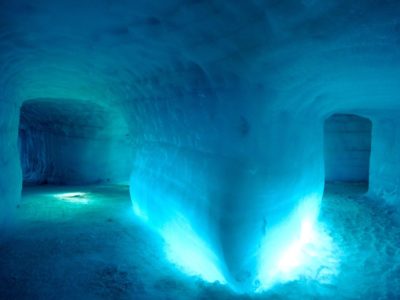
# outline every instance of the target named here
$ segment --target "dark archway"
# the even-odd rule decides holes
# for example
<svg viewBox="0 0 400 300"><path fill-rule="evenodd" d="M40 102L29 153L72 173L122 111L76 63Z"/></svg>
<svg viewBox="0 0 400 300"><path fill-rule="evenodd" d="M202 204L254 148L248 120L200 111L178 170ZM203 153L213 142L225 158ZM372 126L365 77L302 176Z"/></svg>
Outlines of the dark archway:
<svg viewBox="0 0 400 300"><path fill-rule="evenodd" d="M130 158L129 137L127 129L120 115L109 108L97 104L93 102L70 99L35 99L24 102L20 111L19 142L21 165L24 184L76 184L107 183L128 180L130 169Z"/></svg>
<svg viewBox="0 0 400 300"><path fill-rule="evenodd" d="M369 171L371 147L371 142L372 122L366 118L351 114L335 114L326 119L324 126L325 181L330 182L369 182Z"/></svg>

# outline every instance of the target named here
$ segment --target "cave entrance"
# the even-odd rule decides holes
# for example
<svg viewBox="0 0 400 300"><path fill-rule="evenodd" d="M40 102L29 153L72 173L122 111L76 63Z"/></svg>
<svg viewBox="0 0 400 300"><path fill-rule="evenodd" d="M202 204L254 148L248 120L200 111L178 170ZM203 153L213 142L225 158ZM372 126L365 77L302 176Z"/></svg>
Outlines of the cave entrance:
<svg viewBox="0 0 400 300"><path fill-rule="evenodd" d="M369 178L369 171L371 147L372 123L369 119L351 114L335 114L326 119L324 127L325 182L360 182L368 184Z"/></svg>
<svg viewBox="0 0 400 300"><path fill-rule="evenodd" d="M118 112L113 107L100 105L94 102L72 99L35 99L24 102L20 111L19 144L21 165L24 185L41 185L45 184L64 185L81 185L103 183L111 183L128 181L130 169L129 160L130 147L127 139L128 131L126 124Z"/></svg>

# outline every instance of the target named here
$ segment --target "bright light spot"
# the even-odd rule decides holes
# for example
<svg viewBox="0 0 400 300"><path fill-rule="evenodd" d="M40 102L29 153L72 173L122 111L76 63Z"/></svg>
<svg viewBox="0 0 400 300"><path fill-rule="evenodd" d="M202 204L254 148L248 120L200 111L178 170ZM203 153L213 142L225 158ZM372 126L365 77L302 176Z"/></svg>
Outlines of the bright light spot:
<svg viewBox="0 0 400 300"><path fill-rule="evenodd" d="M314 231L312 223L308 220L304 220L301 225L300 237L293 242L283 253L278 263L278 270L283 273L288 273L294 269L294 268L299 267L302 263L304 259L302 256L303 249L307 244L312 242L316 235Z"/></svg>
<svg viewBox="0 0 400 300"><path fill-rule="evenodd" d="M311 241L312 241L315 236L315 231L314 233L313 225L311 221L306 219L307 220L303 220L301 227L301 237L300 239L303 244L307 243Z"/></svg>
<svg viewBox="0 0 400 300"><path fill-rule="evenodd" d="M182 217L177 217L174 221L167 224L161 231L161 233L166 243L165 251L168 259L178 267L183 272L191 276L198 276L208 282L215 282L217 281L223 284L227 282L218 267L219 263L219 259L200 236L194 231L192 227L186 219Z"/></svg>
<svg viewBox="0 0 400 300"><path fill-rule="evenodd" d="M286 221L276 227L270 235L266 237L264 244L264 251L261 255L259 271L259 280L261 284L258 292L271 288L274 284L297 280L301 278L307 278L325 283L330 283L338 273L339 263L337 256L337 252L331 238L325 231L323 225L317 222L317 218L319 209L319 200L317 196L312 196L304 199L297 209Z"/></svg>
<svg viewBox="0 0 400 300"><path fill-rule="evenodd" d="M88 204L89 202L89 198L87 197L87 193L79 192L70 192L72 193L67 193L57 194L54 196L58 199L72 203L83 204Z"/></svg>
<svg viewBox="0 0 400 300"><path fill-rule="evenodd" d="M146 213L142 210L137 202L132 202L132 208L135 215L144 221L147 221L148 219L148 217Z"/></svg>

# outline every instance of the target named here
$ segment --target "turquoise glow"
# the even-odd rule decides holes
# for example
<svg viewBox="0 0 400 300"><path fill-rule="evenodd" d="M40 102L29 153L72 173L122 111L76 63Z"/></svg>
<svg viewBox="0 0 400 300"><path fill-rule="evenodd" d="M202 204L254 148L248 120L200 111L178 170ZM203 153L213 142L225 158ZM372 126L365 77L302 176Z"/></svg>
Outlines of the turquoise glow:
<svg viewBox="0 0 400 300"><path fill-rule="evenodd" d="M142 198L144 194L139 193L140 189L134 190L131 185L131 194L132 208L133 212L138 219L143 222L162 237L164 241L164 248L165 258L175 266L179 270L185 274L192 276L198 277L207 282L218 282L222 284L228 283L222 271L220 258L204 235L199 233L199 227L195 227L190 219L182 212L180 208L171 205L172 201L167 205L153 206L154 202L146 198L149 201L137 201ZM145 188L146 194L150 191Z"/></svg>
<svg viewBox="0 0 400 300"><path fill-rule="evenodd" d="M178 216L171 222L167 223L161 231L161 234L165 241L165 252L168 260L177 266L183 272L191 276L198 276L208 282L218 282L222 284L226 284L226 280L219 267L218 268L219 259L209 246L194 230L186 218L182 216Z"/></svg>
<svg viewBox="0 0 400 300"><path fill-rule="evenodd" d="M318 222L318 215L320 207L320 199L319 195L310 195L302 200L300 205L286 221L276 227L272 233L265 239L259 261L259 267L258 274L260 285L256 292L263 292L275 285L304 278L317 279L319 275L324 275L320 278L326 283L338 273L338 269L339 263L335 256L334 246L332 240L324 230L323 224ZM326 275L324 269L335 270ZM274 240L274 245L269 241Z"/></svg>
<svg viewBox="0 0 400 300"><path fill-rule="evenodd" d="M142 210L137 202L132 202L132 208L135 215L143 221L148 221L148 217L146 213Z"/></svg>
<svg viewBox="0 0 400 300"><path fill-rule="evenodd" d="M308 195L299 201L299 205L285 220L273 227L261 242L260 252L257 254L258 258L256 292L260 293L270 289L277 284L293 281L302 278L308 278L329 284L339 273L339 261L336 247L318 219L321 195L317 193ZM216 282L229 285L233 290L240 292L232 278L226 277L224 260L204 237L200 235L188 219L181 213L176 212L170 215L162 225L152 222L147 212L137 202L133 202L132 207L135 214L138 218L145 222L163 237L165 243L164 248L166 258L181 271L190 276L197 276L207 282Z"/></svg>

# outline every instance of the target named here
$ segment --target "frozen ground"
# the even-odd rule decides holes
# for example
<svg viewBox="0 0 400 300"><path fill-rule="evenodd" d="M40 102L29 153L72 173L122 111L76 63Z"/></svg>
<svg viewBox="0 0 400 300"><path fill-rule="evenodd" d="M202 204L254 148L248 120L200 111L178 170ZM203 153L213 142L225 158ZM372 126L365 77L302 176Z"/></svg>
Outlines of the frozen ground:
<svg viewBox="0 0 400 300"><path fill-rule="evenodd" d="M0 299L7 299L254 299L400 299L400 226L395 224L393 212L375 201L362 196L367 187L360 185L328 185L324 199L316 239L303 250L301 257L303 265L299 265L287 276L288 282L277 285L267 292L254 296L241 296L232 294L228 289L217 284L207 284L198 279L186 277L165 260L163 241L134 218L130 203L128 186L67 187L29 187L24 190L23 199L18 211L18 218L14 234L0 248Z"/></svg>

